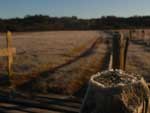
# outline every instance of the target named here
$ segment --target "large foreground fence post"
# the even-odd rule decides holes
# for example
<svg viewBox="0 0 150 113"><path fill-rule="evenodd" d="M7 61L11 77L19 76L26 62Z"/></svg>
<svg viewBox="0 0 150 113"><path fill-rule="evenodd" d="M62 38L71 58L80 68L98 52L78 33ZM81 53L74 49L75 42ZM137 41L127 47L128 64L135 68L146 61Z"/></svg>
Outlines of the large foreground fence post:
<svg viewBox="0 0 150 113"><path fill-rule="evenodd" d="M142 76L135 74L129 74L119 70L114 70L116 71L105 71L97 74L91 77L89 84L89 86L85 97L81 108L81 112L79 113L150 113L150 102L149 104L150 96L150 92L148 87L145 81L142 77Z"/></svg>

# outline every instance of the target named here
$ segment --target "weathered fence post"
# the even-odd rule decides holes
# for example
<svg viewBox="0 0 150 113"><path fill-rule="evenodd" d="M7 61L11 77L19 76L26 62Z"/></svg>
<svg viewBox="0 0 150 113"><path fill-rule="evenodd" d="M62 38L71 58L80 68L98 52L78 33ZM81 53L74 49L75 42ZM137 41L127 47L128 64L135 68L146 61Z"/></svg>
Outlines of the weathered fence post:
<svg viewBox="0 0 150 113"><path fill-rule="evenodd" d="M113 42L112 47L113 45L112 49L113 47L112 54L113 58L112 61L113 59L112 63L113 61L112 65L112 69L120 69L125 70L126 64L126 59L127 55L128 45L129 38L124 36L122 33L115 33L113 38Z"/></svg>
<svg viewBox="0 0 150 113"><path fill-rule="evenodd" d="M143 41L145 38L145 31L143 29L141 32L141 37Z"/></svg>
<svg viewBox="0 0 150 113"><path fill-rule="evenodd" d="M132 40L133 40L133 30L129 30L129 39Z"/></svg>
<svg viewBox="0 0 150 113"><path fill-rule="evenodd" d="M7 47L8 48L0 49L0 56L4 56L7 57L7 68L9 77L13 76L12 75L11 66L13 62L13 54L17 53L16 52L16 48L13 48L12 45L12 35L10 31L8 31L6 35L6 39Z"/></svg>
<svg viewBox="0 0 150 113"><path fill-rule="evenodd" d="M7 63L8 69L8 73L11 78L12 74L11 66L13 62L13 57L11 49L12 45L12 34L9 30L6 35L6 39L8 51Z"/></svg>
<svg viewBox="0 0 150 113"><path fill-rule="evenodd" d="M120 34L119 33L115 33L113 37L112 48L112 58L113 56L112 61L112 68L115 69L119 69L120 67L120 60L117 59L120 59Z"/></svg>

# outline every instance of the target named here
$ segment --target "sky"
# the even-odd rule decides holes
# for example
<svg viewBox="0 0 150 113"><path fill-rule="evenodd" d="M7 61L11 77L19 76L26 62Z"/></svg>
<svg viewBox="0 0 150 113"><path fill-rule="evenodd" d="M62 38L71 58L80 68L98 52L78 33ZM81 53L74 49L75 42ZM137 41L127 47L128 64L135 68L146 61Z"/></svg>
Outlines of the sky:
<svg viewBox="0 0 150 113"><path fill-rule="evenodd" d="M141 16L146 15L150 15L150 0L0 0L0 18L6 18L23 17L26 15L31 15L40 14L52 16L59 16L57 17L66 16L76 16L80 18L98 18L98 17L110 15L127 17L132 16L138 15Z"/></svg>

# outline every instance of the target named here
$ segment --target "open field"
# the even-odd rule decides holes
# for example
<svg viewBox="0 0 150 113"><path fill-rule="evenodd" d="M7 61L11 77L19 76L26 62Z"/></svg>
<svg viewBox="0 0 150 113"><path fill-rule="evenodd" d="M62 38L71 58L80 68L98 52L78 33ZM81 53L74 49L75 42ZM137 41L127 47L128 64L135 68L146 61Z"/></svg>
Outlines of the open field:
<svg viewBox="0 0 150 113"><path fill-rule="evenodd" d="M89 77L99 71L102 67L103 60L108 51L108 47L105 43L104 39L108 37L104 32L98 31L59 31L57 32L41 32L17 33L13 33L13 46L17 48L17 53L14 58L13 70L14 72L14 84L19 85L25 83L31 79L36 78L36 83L34 81L30 88L35 89L50 90L54 89L63 92L71 93L81 88L84 83L88 81ZM1 76L6 74L6 62L5 58L1 58L0 63L1 68L2 68L1 72ZM6 48L6 41L4 33L1 39L0 48ZM42 73L48 77L45 78L39 77ZM70 84L69 86L66 84Z"/></svg>
<svg viewBox="0 0 150 113"><path fill-rule="evenodd" d="M136 42L140 42L142 43L140 44L139 44L131 42L130 43L128 54L127 61L127 71L134 73L136 73L144 76L146 80L146 81L150 82L150 46L146 46L145 44L142 44L143 41L134 41Z"/></svg>
<svg viewBox="0 0 150 113"><path fill-rule="evenodd" d="M42 91L55 89L56 91L61 92L73 93L82 87L86 81L87 82L90 76L103 69L108 69L103 66L103 64L108 64L109 58L105 60L110 51L107 44L105 43L106 39L111 36L107 32L99 31L60 31L54 32L31 32L13 33L13 46L17 48L17 53L14 58L14 62L13 66L14 76L15 76L14 83L18 85L23 84L34 78L36 78L32 84L30 88ZM142 37L142 30L136 30L133 35L134 41L130 42L127 59L127 71L141 74L149 81L150 64L149 60L150 54L150 47L142 43L145 41ZM1 76L6 75L6 62L5 58L0 58L0 66L2 69L0 70ZM3 33L0 43L0 48L6 48L6 39ZM145 36L149 38L150 34L149 30L145 30ZM44 74L48 77L44 78L40 75L44 73ZM127 30L119 30L122 32L127 32Z"/></svg>
<svg viewBox="0 0 150 113"><path fill-rule="evenodd" d="M17 55L15 56L14 63L14 72L23 74L24 73L30 73L33 71L44 71L41 69L47 69L52 68L64 63L78 55L89 45L98 37L99 37L99 33L97 32L93 32L89 31L88 33L86 32L80 32L76 31L78 32L45 32L25 33L14 33L13 36L13 46L17 48ZM5 41L4 34L0 40L1 43L0 44L1 48L6 46Z"/></svg>
<svg viewBox="0 0 150 113"><path fill-rule="evenodd" d="M12 77L12 82L17 89L15 98L8 99L8 95L10 95L10 89L7 89L7 86L3 87L2 84L0 88L1 94L0 111L17 112L28 112L32 111L36 112L38 111L59 113L63 112L74 113L78 113L80 109L82 100L86 90L88 81L92 75L100 71L108 69L109 61L110 60L111 44L112 35L111 32L97 31L61 31L57 32L42 32L20 33L13 33L13 46L17 48L17 53L14 59L13 69L14 71L14 77ZM127 72L136 73L143 75L147 82L150 82L150 76L149 78L150 68L150 46L146 44L144 39L142 38L141 31L136 31L134 34L134 39L130 41L130 44L128 50L126 69ZM6 66L5 58L0 58L0 65L3 70L0 70L1 76L5 76L6 72L5 68ZM6 46L5 42L4 33L0 42L1 49ZM146 36L149 37L149 31L147 30ZM56 95L51 93L58 93L64 95ZM125 33L127 31L119 30ZM70 95L72 96L65 96Z"/></svg>

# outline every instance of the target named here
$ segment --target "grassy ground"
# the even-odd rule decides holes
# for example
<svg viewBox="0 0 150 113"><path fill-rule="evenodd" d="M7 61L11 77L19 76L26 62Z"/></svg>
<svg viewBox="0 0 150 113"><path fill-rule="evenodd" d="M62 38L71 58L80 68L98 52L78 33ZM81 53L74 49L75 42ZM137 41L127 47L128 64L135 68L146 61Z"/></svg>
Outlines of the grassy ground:
<svg viewBox="0 0 150 113"><path fill-rule="evenodd" d="M14 33L13 36L13 46L17 48L17 53L15 57L14 58L13 71L14 69L15 74L28 74L32 72L38 72L52 68L64 63L73 58L81 52L87 47L87 45L91 43L98 37L99 33L90 31L86 32L74 31L73 32L69 31L62 31L58 32L48 32L20 33ZM4 34L0 40L0 46L1 48L5 48L6 44ZM4 67L2 71L3 73L5 69L6 63L5 58L1 58L0 63L0 67Z"/></svg>
<svg viewBox="0 0 150 113"><path fill-rule="evenodd" d="M73 94L77 92L86 84L87 84L91 76L96 73L100 71L102 71L103 62L107 51L107 47L106 44L105 44L98 42L92 50L85 55L81 57L77 60L68 65L58 69L58 70L53 73L51 73L50 72L49 77L43 78L42 77L33 82L32 89L39 89L40 91L40 92L44 90L49 92L53 91L56 92L61 93L61 92L69 94ZM40 81L42 82L39 82Z"/></svg>
<svg viewBox="0 0 150 113"><path fill-rule="evenodd" d="M42 92L52 91L65 93L72 94L76 92L84 86L88 81L91 75L95 74L95 73L104 69L104 64L110 59L105 59L108 53L108 46L104 41L110 36L106 32L98 31L62 31L58 32L42 32L20 33L13 33L13 46L17 48L17 53L14 59L13 67L15 78L13 82L17 84L27 83L21 86L33 91L34 90ZM130 44L127 59L127 71L140 74L144 76L147 81L150 81L149 72L150 74L150 47L146 45L140 34L135 32L134 36L137 37ZM2 76L6 74L6 68L5 70L6 65L5 58L0 58L0 68L1 66L0 75ZM6 46L5 42L4 33L0 42L1 48ZM146 31L146 36L149 37L149 30ZM127 32L126 30L122 30L123 32ZM32 80L29 83L28 80Z"/></svg>
<svg viewBox="0 0 150 113"><path fill-rule="evenodd" d="M142 44L143 40L142 42L141 40L141 44L137 43L139 44L135 43L130 43L128 54L127 61L127 71L140 74L144 76L147 81L150 81L150 47L149 47L144 44Z"/></svg>
<svg viewBox="0 0 150 113"><path fill-rule="evenodd" d="M103 40L108 37L104 32L96 31L60 31L58 32L42 32L20 33L13 33L13 46L17 48L17 53L14 59L13 69L14 73L13 83L18 85L26 83L27 89L36 90L43 92L44 91L50 91L55 90L56 92L60 92L72 94L78 90L86 83L87 83L91 75L97 73L102 68L103 60L107 52L107 45ZM0 58L0 65L3 69L0 71L0 75L3 76L6 72L5 67L6 69L6 62L5 58ZM3 48L6 46L5 41L5 37L3 33L0 43L0 47ZM33 79L35 80L28 83L28 81ZM41 72L42 76L39 76Z"/></svg>

